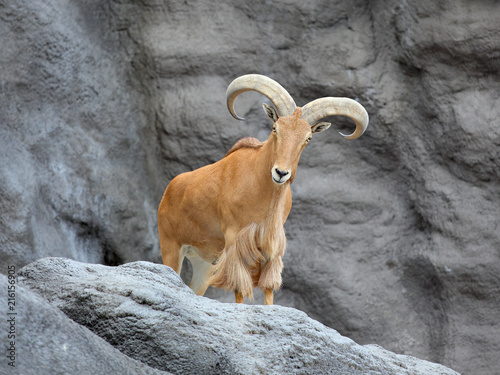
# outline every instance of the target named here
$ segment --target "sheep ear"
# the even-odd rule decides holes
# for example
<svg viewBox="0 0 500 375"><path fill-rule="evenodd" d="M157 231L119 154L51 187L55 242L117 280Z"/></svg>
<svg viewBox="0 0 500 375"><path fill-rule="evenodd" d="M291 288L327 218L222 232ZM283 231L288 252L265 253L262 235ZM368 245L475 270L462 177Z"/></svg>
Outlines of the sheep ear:
<svg viewBox="0 0 500 375"><path fill-rule="evenodd" d="M316 124L312 126L311 125L311 129L312 133L319 133L328 129L331 125L331 123L325 122L320 122Z"/></svg>
<svg viewBox="0 0 500 375"><path fill-rule="evenodd" d="M267 115L270 118L275 122L277 121L279 117L274 107L269 105L265 103L262 104L264 111Z"/></svg>

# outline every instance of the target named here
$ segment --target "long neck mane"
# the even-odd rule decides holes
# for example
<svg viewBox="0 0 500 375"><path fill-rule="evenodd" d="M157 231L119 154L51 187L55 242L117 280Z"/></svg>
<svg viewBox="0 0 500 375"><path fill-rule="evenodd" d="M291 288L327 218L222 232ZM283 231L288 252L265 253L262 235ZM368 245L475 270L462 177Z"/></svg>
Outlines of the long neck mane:
<svg viewBox="0 0 500 375"><path fill-rule="evenodd" d="M274 146L272 140L261 142L254 138L248 137L237 142L229 151L226 156L232 154L241 149L253 149L257 152L252 153L252 163L255 167L252 172L259 181L259 189L263 190L259 192L252 191L252 195L257 193L261 203L266 202L265 207L261 221L255 223L256 227L256 240L259 248L265 258L269 260L278 255L283 255L286 245L286 240L283 225L288 215L286 208L287 200L289 193L289 183L282 185L275 184L272 180L271 169L274 163L273 158Z"/></svg>

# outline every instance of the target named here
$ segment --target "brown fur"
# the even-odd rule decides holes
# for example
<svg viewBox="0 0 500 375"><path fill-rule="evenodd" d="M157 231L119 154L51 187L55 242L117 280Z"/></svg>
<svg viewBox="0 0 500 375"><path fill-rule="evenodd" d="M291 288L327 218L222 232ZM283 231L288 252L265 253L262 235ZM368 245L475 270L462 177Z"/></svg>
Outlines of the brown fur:
<svg viewBox="0 0 500 375"><path fill-rule="evenodd" d="M246 137L237 141L230 150L226 153L225 157L242 148L258 148L262 147L263 143L264 142L261 142L257 139L253 137Z"/></svg>

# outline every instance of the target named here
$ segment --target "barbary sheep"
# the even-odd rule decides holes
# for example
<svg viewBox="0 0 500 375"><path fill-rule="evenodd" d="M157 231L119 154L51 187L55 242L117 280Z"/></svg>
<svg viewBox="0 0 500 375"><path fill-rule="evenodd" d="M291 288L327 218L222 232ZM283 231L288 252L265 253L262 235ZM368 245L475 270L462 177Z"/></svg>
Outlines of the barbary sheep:
<svg viewBox="0 0 500 375"><path fill-rule="evenodd" d="M265 112L273 121L274 125L267 141L261 142L254 138L245 138L237 142L220 161L177 176L168 185L158 210L158 229L163 262L180 274L184 257L189 259L194 270L190 286L196 294L203 295L210 285L235 292L236 302L243 303L244 297L252 299L254 286L263 290L265 304L273 304L273 291L278 290L282 282L281 275L286 244L284 225L292 206L292 199L290 185L294 180L301 153L313 134L329 129L330 123L318 121L332 115L348 116L356 123L356 130L345 138L352 139L362 136L368 125L368 115L364 107L352 99L328 97L317 99L300 108L281 85L266 76L252 74L242 76L234 80L227 89L227 106L234 118L242 120L234 112L233 104L237 95L250 90L259 92L268 98L274 106L263 104Z"/></svg>

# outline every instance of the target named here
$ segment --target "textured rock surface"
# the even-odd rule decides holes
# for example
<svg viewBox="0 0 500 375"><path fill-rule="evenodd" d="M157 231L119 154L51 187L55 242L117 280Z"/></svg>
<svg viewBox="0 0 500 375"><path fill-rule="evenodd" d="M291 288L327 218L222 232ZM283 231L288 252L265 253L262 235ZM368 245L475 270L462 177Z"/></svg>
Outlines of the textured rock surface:
<svg viewBox="0 0 500 375"><path fill-rule="evenodd" d="M130 65L133 54L120 44L120 32L112 20L113 14L107 2L65 1L61 2L23 1L16 2L2 1L0 5L0 33L5 43L1 53L0 91L2 106L0 113L0 161L0 193L1 197L0 246L6 262L21 265L44 256L55 255L65 256L84 261L114 264L137 259L158 259L155 212L160 191L153 193L155 178L152 173L145 150L153 149L154 133L148 130L155 123L148 120L148 104L143 102L139 86L132 90L133 79Z"/></svg>
<svg viewBox="0 0 500 375"><path fill-rule="evenodd" d="M286 227L288 238L283 290L275 297L278 304L295 307L360 343L377 343L390 350L443 363L465 373L499 374L497 354L500 350L500 263L499 198L500 108L500 5L495 0L472 1L289 1L276 3L239 1L184 2L172 1L13 1L0 0L0 63L0 263L22 265L44 256L63 256L82 261L115 264L137 260L160 261L156 231L156 207L169 180L177 174L219 159L240 136L266 137L271 128L259 105L263 99L249 93L235 104L247 123L233 121L225 109L224 92L230 80L245 73L269 74L287 88L299 105L321 96L350 96L365 105L371 117L371 126L363 137L349 143L335 132L351 125L336 118L330 130L315 137L304 152L293 187L294 207ZM210 291L210 297L232 301L232 296Z"/></svg>
<svg viewBox="0 0 500 375"><path fill-rule="evenodd" d="M396 355L378 347L358 345L329 328L311 319L301 311L279 306L256 306L225 304L195 295L170 268L147 262L136 262L117 267L81 263L62 258L45 258L23 268L19 274L19 282L39 293L77 322L87 327L127 355L151 366L177 374L421 374L458 374L442 366L407 356Z"/></svg>
<svg viewBox="0 0 500 375"><path fill-rule="evenodd" d="M138 361L129 358L86 328L69 319L65 314L34 292L29 289L19 285L15 285L15 306L11 305L14 309L15 315L4 315L1 322L0 338L2 345L2 358L0 362L0 370L1 374L36 375L73 374L85 375L98 374L123 374L168 375L169 373L152 368ZM2 302L7 302L7 277L0 274L0 297ZM6 344L12 342L15 356L7 361L6 356ZM12 331L7 323L7 318L14 318L15 324ZM8 361L12 362L13 366L9 366Z"/></svg>

